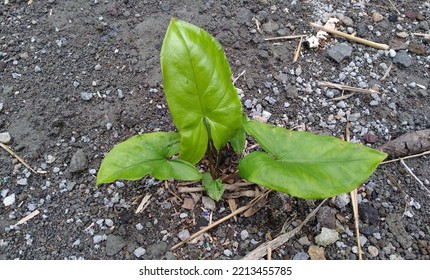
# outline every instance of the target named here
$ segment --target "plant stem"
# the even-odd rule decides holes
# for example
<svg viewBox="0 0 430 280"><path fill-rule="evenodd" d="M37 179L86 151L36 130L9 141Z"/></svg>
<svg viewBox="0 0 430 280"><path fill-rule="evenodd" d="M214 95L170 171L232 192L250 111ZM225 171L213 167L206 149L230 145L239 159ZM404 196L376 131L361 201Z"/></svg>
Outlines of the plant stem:
<svg viewBox="0 0 430 280"><path fill-rule="evenodd" d="M207 153L209 164L209 170L213 180L214 180L218 177L217 176L215 168L215 165L213 157L213 144L211 140L209 140L208 144L208 148Z"/></svg>

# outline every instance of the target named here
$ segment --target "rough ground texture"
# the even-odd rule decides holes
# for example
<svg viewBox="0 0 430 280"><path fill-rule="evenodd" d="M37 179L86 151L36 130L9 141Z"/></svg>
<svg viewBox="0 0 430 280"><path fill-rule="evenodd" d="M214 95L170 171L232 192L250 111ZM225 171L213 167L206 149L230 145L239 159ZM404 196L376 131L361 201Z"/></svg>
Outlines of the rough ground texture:
<svg viewBox="0 0 430 280"><path fill-rule="evenodd" d="M267 204L251 217L238 216L211 230L193 244L188 244L172 251L171 247L203 226L226 215L231 211L225 197L213 207L208 199L199 199L192 210L182 207L184 201L193 197L178 192L177 182L159 182L150 178L95 187L95 176L104 155L117 143L137 133L174 129L163 94L159 55L164 33L172 16L201 26L218 39L224 47L235 77L246 71L236 82L247 116L261 116L273 124L341 137L345 132L347 114L350 120L351 139L375 147L408 132L430 128L430 78L430 41L412 33L429 33L430 7L429 1L395 0L399 13L385 0L347 0L343 1L311 0L283 1L279 0L239 1L187 0L182 1L122 0L33 1L9 0L0 2L0 131L3 141L35 169L45 170L47 174L34 174L4 150L0 149L0 259L234 259L244 256L263 242L280 234L285 223L287 232L299 224L320 202L297 199L283 194L271 193ZM398 161L381 165L373 176L358 189L361 238L364 259L430 259L430 196ZM346 195L327 202L317 215L293 239L271 252L274 259L358 259L351 205ZM291 63L298 40L264 41L267 37L317 33L307 22L324 23L331 15L340 19L339 30L391 46L388 52L333 37L316 49L302 49L297 63ZM357 93L344 99L331 100L350 93L318 86L319 80L378 90L380 94ZM404 161L429 189L429 157L424 156ZM144 195L151 194L149 206L139 214L134 213ZM25 224L15 225L20 219L37 210L41 212ZM239 206L247 204L251 198L243 197L236 200ZM392 63L389 75L382 78Z"/></svg>

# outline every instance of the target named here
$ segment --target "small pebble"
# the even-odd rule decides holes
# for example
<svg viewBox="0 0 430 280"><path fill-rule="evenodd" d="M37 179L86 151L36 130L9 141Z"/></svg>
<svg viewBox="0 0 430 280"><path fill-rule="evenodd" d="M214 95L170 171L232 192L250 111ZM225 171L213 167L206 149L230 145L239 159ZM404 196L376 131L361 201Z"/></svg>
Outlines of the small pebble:
<svg viewBox="0 0 430 280"><path fill-rule="evenodd" d="M374 246L370 245L368 248L368 250L369 254L373 257L377 257L379 254L379 250Z"/></svg>
<svg viewBox="0 0 430 280"><path fill-rule="evenodd" d="M111 219L105 219L104 222L106 226L111 227L112 227L114 223L113 222Z"/></svg>
<svg viewBox="0 0 430 280"><path fill-rule="evenodd" d="M145 254L146 252L147 251L143 248L141 247L137 247L139 248L136 248L133 252L134 255L138 258Z"/></svg>
<svg viewBox="0 0 430 280"><path fill-rule="evenodd" d="M102 68L100 64L98 64L93 68L98 71L98 70L102 70L100 69Z"/></svg>
<svg viewBox="0 0 430 280"><path fill-rule="evenodd" d="M93 96L93 93L87 92L81 92L81 94L80 95L82 100L87 101L91 100Z"/></svg>
<svg viewBox="0 0 430 280"><path fill-rule="evenodd" d="M178 236L178 238L182 241L183 241L190 237L190 233L189 231L185 229L185 230L180 231L177 236Z"/></svg>
<svg viewBox="0 0 430 280"><path fill-rule="evenodd" d="M223 254L228 257L230 257L234 254L233 253L231 250L227 249L223 251Z"/></svg>
<svg viewBox="0 0 430 280"><path fill-rule="evenodd" d="M143 229L143 225L141 223L137 223L139 224L135 224L137 225L135 226L137 230L142 230Z"/></svg>
<svg viewBox="0 0 430 280"><path fill-rule="evenodd" d="M188 214L186 213L180 213L179 217L182 219L186 218L187 216L188 218Z"/></svg>
<svg viewBox="0 0 430 280"><path fill-rule="evenodd" d="M0 133L0 142L4 144L6 144L10 143L11 139L11 137L9 133L7 132L2 132L4 133Z"/></svg>

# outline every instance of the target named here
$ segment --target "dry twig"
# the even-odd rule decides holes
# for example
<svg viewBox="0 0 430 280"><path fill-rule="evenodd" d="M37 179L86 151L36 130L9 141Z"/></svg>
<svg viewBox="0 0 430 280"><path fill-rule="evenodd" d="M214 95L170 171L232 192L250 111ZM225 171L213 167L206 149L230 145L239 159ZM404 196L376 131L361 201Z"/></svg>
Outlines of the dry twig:
<svg viewBox="0 0 430 280"><path fill-rule="evenodd" d="M37 171L30 167L30 165L28 164L19 156L7 146L2 143L0 143L0 146L10 154L22 163L23 165L34 173L37 174L45 174L46 172L47 171L37 170Z"/></svg>
<svg viewBox="0 0 430 280"><path fill-rule="evenodd" d="M425 187L424 183L418 178L406 164L403 160L402 158L400 161L405 168L410 174L419 184L420 186L430 194L430 190L429 189Z"/></svg>
<svg viewBox="0 0 430 280"><path fill-rule="evenodd" d="M294 54L293 63L296 63L298 60L300 53L303 40L303 37L300 37L300 40L298 44Z"/></svg>
<svg viewBox="0 0 430 280"><path fill-rule="evenodd" d="M149 204L148 202L151 197L151 194L147 194L142 200L138 207L137 208L135 212L135 214L137 214L143 211Z"/></svg>
<svg viewBox="0 0 430 280"><path fill-rule="evenodd" d="M353 92L356 93L360 93L371 94L373 93L380 94L379 92L372 89L364 89L350 86L339 84L328 82L319 82L318 84L319 86L323 86L331 88L335 88L340 90Z"/></svg>
<svg viewBox="0 0 430 280"><path fill-rule="evenodd" d="M25 217L18 221L15 225L15 226L20 225L28 221L38 215L41 212L38 210L36 210L34 211Z"/></svg>
<svg viewBox="0 0 430 280"><path fill-rule="evenodd" d="M371 41L361 38L353 36L349 34L319 25L314 23L310 23L311 26L319 29L324 31L344 38L362 44L367 45L374 48L379 49L385 50L389 50L389 46L385 44L382 44Z"/></svg>
<svg viewBox="0 0 430 280"><path fill-rule="evenodd" d="M386 79L388 77L393 65L393 64L392 62L385 72L383 76L380 80L382 81Z"/></svg>
<svg viewBox="0 0 430 280"><path fill-rule="evenodd" d="M289 40L298 38L302 39L302 38L307 36L305 35L288 35L290 36L287 36L273 37L263 39L266 41L279 40Z"/></svg>
<svg viewBox="0 0 430 280"><path fill-rule="evenodd" d="M399 15L402 14L400 12L391 0L388 0L392 6Z"/></svg>
<svg viewBox="0 0 430 280"><path fill-rule="evenodd" d="M225 221L247 210L260 200L261 198L266 196L267 194L271 192L271 190L269 190L265 192L260 196L254 199L248 204L238 209L225 217L218 220L210 225L205 227L193 234L185 240L180 242L172 247L171 249L172 251L178 248L188 242L189 242L204 233Z"/></svg>
<svg viewBox="0 0 430 280"><path fill-rule="evenodd" d="M418 154L413 155L400 158L390 160L379 163L381 164L379 165L384 164L396 162L402 160L414 158L422 156L429 154L430 154L430 151L428 151Z"/></svg>
<svg viewBox="0 0 430 280"><path fill-rule="evenodd" d="M311 218L315 216L315 215L323 204L328 200L325 199L309 214L301 224L292 230L286 233L282 234L274 239L269 241L267 241L246 255L243 259L248 260L257 260L263 257L267 254L267 248L271 247L271 250L275 249L282 245L290 239L299 232L302 228Z"/></svg>

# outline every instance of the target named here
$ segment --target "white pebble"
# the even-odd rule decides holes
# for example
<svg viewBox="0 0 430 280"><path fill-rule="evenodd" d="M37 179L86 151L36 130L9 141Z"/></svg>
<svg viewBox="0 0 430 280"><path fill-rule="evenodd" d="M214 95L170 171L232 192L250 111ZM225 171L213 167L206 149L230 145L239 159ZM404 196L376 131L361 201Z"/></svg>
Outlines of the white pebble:
<svg viewBox="0 0 430 280"><path fill-rule="evenodd" d="M137 230L142 230L143 229L143 225L141 223L137 223L139 224L135 224L137 225L135 226Z"/></svg>
<svg viewBox="0 0 430 280"><path fill-rule="evenodd" d="M15 194L12 194L10 195L5 198L4 197L3 203L5 207L9 206L15 203L16 198Z"/></svg>
<svg viewBox="0 0 430 280"><path fill-rule="evenodd" d="M223 251L223 254L228 257L230 257L234 254L233 253L231 250L227 249Z"/></svg>
<svg viewBox="0 0 430 280"><path fill-rule="evenodd" d="M242 230L240 234L242 240L244 240L248 238L249 236L249 234L247 230Z"/></svg>
<svg viewBox="0 0 430 280"><path fill-rule="evenodd" d="M2 132L4 133L0 133L0 142L4 144L8 144L11 140L11 137L9 133L7 132Z"/></svg>
<svg viewBox="0 0 430 280"><path fill-rule="evenodd" d="M105 218L104 223L107 225L105 226L112 227L114 223L113 222L111 219L106 219Z"/></svg>
<svg viewBox="0 0 430 280"><path fill-rule="evenodd" d="M135 249L133 253L137 258L138 258L145 254L146 252L146 250L144 248L140 247L139 247Z"/></svg>

